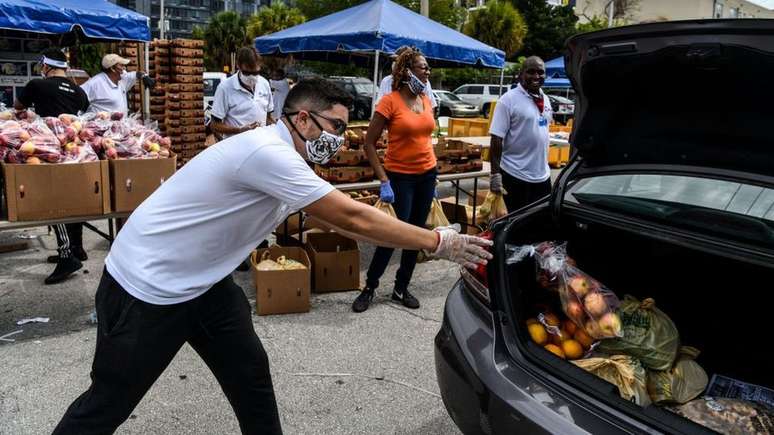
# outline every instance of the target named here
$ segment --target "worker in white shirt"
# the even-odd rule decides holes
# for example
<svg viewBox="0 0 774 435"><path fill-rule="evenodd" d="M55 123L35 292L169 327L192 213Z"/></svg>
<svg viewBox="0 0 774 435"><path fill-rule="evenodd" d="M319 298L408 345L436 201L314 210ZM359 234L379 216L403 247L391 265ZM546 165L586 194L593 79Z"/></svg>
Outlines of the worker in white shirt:
<svg viewBox="0 0 774 435"><path fill-rule="evenodd" d="M104 56L101 62L102 71L80 86L88 96L90 104L88 111L93 112L105 111L110 112L119 112L125 115L128 113L127 98L127 93L135 85L138 80L142 80L147 87L151 88L155 87L155 81L141 71L127 72L126 67L131 61L113 53Z"/></svg>
<svg viewBox="0 0 774 435"><path fill-rule="evenodd" d="M549 128L553 115L549 98L542 90L546 75L544 62L537 55L526 59L523 64L518 85L504 94L497 103L490 127L490 191L495 192L503 192L508 211L515 211L550 194L551 190L550 171L548 164Z"/></svg>
<svg viewBox="0 0 774 435"><path fill-rule="evenodd" d="M285 72L282 68L278 68L273 71L270 83L272 91L274 96L273 100L274 110L273 115L274 119L280 119L285 100L290 90L290 85Z"/></svg>
<svg viewBox="0 0 774 435"><path fill-rule="evenodd" d="M391 73L384 77L380 84L376 102L378 104L379 101L383 96L392 92L393 74ZM430 81L428 80L425 85L424 94L427 95L431 103L431 106L434 110L437 106L437 102L431 88ZM395 66L395 59L404 51L411 47L407 46L402 46L396 50L394 55L391 56L392 60L391 71Z"/></svg>
<svg viewBox="0 0 774 435"><path fill-rule="evenodd" d="M271 113L274 109L273 99L269 82L260 75L260 58L253 47L242 47L237 51L236 58L238 72L225 80L217 87L211 112L212 120L211 127L217 138L222 139L262 126L275 123Z"/></svg>
<svg viewBox="0 0 774 435"><path fill-rule="evenodd" d="M430 230L404 223L368 205L355 201L317 176L308 163L327 164L343 144L351 96L336 85L321 78L300 81L288 95L281 120L274 125L238 134L207 148L166 181L134 211L110 248L95 297L98 315L97 337L89 389L73 402L54 431L54 435L79 434L111 434L122 424L187 342L210 368L233 408L242 434L274 435L283 433L267 355L255 330L245 291L234 282L231 272L280 222L301 209L344 235L381 246L421 250L433 257L450 260L472 269L492 258L485 248L493 244L486 239L460 234L449 226ZM344 354L350 350L343 346L333 351Z"/></svg>

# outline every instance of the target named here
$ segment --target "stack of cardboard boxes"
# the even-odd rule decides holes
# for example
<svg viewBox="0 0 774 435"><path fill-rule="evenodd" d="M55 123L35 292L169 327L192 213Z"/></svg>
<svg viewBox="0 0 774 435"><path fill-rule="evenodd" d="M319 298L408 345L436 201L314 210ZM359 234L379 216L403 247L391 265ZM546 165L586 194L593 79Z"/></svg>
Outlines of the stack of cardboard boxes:
<svg viewBox="0 0 774 435"><path fill-rule="evenodd" d="M439 174L472 172L479 171L483 168L483 162L481 158L482 150L482 146L469 143L459 139L440 137L434 146L434 150L437 160L437 169Z"/></svg>
<svg viewBox="0 0 774 435"><path fill-rule="evenodd" d="M374 176L374 171L369 162L364 148L367 126L350 127L345 133L345 141L341 149L327 165L315 165L315 172L322 178L329 182L342 183L347 183L372 180ZM387 144L386 130L376 143L377 152L382 162Z"/></svg>

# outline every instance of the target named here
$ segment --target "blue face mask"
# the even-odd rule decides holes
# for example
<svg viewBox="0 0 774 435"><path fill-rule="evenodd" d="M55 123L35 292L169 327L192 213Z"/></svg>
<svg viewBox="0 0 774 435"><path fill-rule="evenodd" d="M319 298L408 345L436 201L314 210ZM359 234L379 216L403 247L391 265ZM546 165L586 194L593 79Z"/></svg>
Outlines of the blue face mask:
<svg viewBox="0 0 774 435"><path fill-rule="evenodd" d="M423 82L415 75L409 70L407 70L409 80L404 83L407 83L411 92L415 95L420 95L424 91L425 87L425 83Z"/></svg>

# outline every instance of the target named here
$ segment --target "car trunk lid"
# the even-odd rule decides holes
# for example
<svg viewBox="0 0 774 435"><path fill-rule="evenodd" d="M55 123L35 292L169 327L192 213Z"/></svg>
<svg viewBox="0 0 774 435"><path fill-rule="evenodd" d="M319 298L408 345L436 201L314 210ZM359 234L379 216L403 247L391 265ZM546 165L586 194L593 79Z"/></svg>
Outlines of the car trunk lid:
<svg viewBox="0 0 774 435"><path fill-rule="evenodd" d="M645 24L578 35L569 40L566 58L567 71L577 94L575 125L570 141L583 161L578 175L585 169L624 165L675 165L734 171L768 176L774 164L773 144L767 125L772 111L766 107L774 97L774 88L768 83L774 71L774 20L708 20Z"/></svg>

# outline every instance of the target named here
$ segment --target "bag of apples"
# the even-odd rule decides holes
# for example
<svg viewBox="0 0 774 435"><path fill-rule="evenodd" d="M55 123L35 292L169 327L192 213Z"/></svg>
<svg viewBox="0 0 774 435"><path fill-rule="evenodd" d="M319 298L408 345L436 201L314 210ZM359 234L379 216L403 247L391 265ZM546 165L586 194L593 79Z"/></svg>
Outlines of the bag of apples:
<svg viewBox="0 0 774 435"><path fill-rule="evenodd" d="M517 262L527 256L534 256L538 267L537 280L543 288L555 289L558 293L563 311L578 327L583 328L593 339L601 339L619 337L623 336L621 320L616 311L620 305L620 301L615 294L601 283L577 267L574 261L567 255L566 244L556 244L552 242L544 242L537 245L514 248L514 252L508 260L508 265Z"/></svg>

